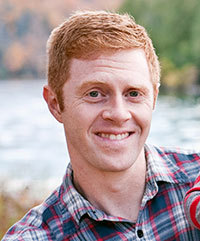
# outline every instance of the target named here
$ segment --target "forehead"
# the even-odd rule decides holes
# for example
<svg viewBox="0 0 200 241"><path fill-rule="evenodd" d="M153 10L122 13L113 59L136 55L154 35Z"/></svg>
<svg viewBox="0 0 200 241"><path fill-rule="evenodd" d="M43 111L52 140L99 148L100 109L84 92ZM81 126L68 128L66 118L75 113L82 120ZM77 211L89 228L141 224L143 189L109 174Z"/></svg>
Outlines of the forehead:
<svg viewBox="0 0 200 241"><path fill-rule="evenodd" d="M72 59L70 69L70 75L71 79L75 80L79 80L85 77L89 78L89 76L93 75L97 75L99 76L108 74L112 74L116 76L119 75L126 75L127 77L132 75L139 74L145 76L146 78L150 78L149 70L145 54L142 49L133 49L129 50L123 50L112 52L104 53L100 55L87 59Z"/></svg>

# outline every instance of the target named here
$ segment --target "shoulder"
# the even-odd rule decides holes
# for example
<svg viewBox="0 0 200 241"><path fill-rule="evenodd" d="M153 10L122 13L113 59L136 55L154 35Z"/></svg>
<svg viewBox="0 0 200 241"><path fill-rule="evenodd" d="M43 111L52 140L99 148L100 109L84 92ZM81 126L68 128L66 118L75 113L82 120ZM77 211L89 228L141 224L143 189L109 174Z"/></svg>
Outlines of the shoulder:
<svg viewBox="0 0 200 241"><path fill-rule="evenodd" d="M158 155L163 158L169 158L173 161L177 163L186 163L195 162L199 163L200 161L200 150L187 149L183 148L175 147L161 147L154 145L147 144L146 147L147 152L155 156Z"/></svg>
<svg viewBox="0 0 200 241"><path fill-rule="evenodd" d="M161 147L159 148L157 147L158 152L165 158L169 159L176 164L181 167L185 167L188 169L192 169L196 166L199 166L200 164L200 151L198 150L187 149L181 148L177 148Z"/></svg>
<svg viewBox="0 0 200 241"><path fill-rule="evenodd" d="M188 177L188 181L190 182L194 182L197 176L200 171L200 150L196 150L180 148L172 147L161 147L149 145L147 146L148 150L153 157L155 159L163 163L164 167L168 169L175 173L178 173L183 174Z"/></svg>
<svg viewBox="0 0 200 241"><path fill-rule="evenodd" d="M197 176L200 171L200 152L197 150L178 148L161 148L161 149L166 157L174 164L178 166L179 169L187 175L189 180L193 183L196 179Z"/></svg>
<svg viewBox="0 0 200 241"><path fill-rule="evenodd" d="M2 240L3 241L21 241L42 240L40 241L54 240L54 232L56 228L51 229L53 228L49 224L51 220L55 220L57 222L61 222L61 214L59 206L60 206L59 201L59 195L57 190L55 190L48 198L47 200L40 205L31 209L24 217L10 228Z"/></svg>
<svg viewBox="0 0 200 241"><path fill-rule="evenodd" d="M175 161L180 162L189 161L187 162L194 161L200 161L200 150L187 149L183 148L175 147L158 147L154 146L157 151L161 154L165 156L165 155L174 159Z"/></svg>
<svg viewBox="0 0 200 241"><path fill-rule="evenodd" d="M43 230L31 227L26 227L26 228L20 231L14 232L15 233L9 232L7 233L2 240L3 241L29 241L38 240L42 241L53 240L53 239L48 237L50 236Z"/></svg>

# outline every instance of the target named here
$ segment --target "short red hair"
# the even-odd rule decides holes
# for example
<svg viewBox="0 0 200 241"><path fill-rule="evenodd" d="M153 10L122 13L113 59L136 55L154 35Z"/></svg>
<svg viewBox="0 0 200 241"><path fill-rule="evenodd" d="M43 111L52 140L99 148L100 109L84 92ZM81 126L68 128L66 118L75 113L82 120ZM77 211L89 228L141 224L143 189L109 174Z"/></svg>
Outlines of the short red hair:
<svg viewBox="0 0 200 241"><path fill-rule="evenodd" d="M91 56L105 52L128 49L139 48L144 50L148 64L152 82L155 87L160 81L160 67L159 62L151 41L144 27L136 24L133 18L127 14L123 14L123 15L115 13L102 11L85 11L83 12L78 12L65 21L59 26L52 31L47 43L48 65L48 83L57 96L61 110L64 109L62 90L64 84L70 76L70 63L72 58L78 58L82 59L90 58Z"/></svg>

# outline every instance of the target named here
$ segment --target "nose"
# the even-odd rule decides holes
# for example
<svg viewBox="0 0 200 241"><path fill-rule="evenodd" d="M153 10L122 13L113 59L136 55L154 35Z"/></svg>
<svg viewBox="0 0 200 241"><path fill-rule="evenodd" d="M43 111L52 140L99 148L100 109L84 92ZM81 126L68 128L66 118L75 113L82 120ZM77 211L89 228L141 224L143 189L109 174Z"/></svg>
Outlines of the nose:
<svg viewBox="0 0 200 241"><path fill-rule="evenodd" d="M131 119L131 113L125 99L123 99L123 96L114 96L107 104L107 105L102 113L102 116L104 120L109 120L118 124L121 124L125 122L130 119Z"/></svg>

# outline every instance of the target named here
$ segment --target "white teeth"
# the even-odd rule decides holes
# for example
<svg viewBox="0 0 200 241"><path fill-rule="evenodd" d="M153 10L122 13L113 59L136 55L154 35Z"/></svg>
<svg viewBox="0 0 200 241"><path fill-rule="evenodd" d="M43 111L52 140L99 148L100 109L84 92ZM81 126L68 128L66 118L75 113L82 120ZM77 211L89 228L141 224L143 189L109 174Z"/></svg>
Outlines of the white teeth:
<svg viewBox="0 0 200 241"><path fill-rule="evenodd" d="M113 134L99 133L98 135L101 137L106 138L112 140L121 140L129 136L129 133L117 134L118 135Z"/></svg>

